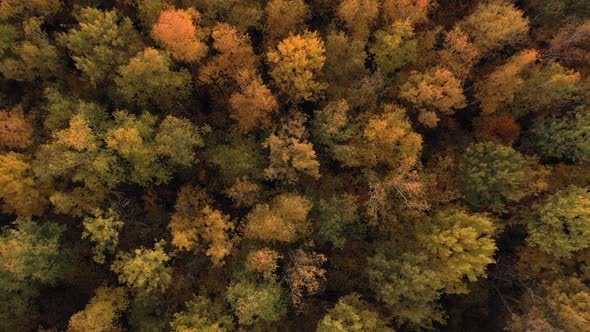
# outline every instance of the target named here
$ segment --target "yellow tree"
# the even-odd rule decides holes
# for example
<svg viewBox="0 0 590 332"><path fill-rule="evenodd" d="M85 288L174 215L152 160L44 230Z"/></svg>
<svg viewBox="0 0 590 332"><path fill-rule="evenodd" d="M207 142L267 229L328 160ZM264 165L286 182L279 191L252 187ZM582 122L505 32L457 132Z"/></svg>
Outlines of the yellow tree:
<svg viewBox="0 0 590 332"><path fill-rule="evenodd" d="M230 219L228 215L225 215L218 210L211 208L209 200L204 192L194 187L185 186L181 190L177 199L176 206L176 211L171 218L169 226L172 234L172 244L182 251L192 251L196 253L201 252L204 248L205 255L209 256L214 265L218 265L223 264L223 260L230 252L234 245L234 241L230 235L234 228L234 224Z"/></svg>
<svg viewBox="0 0 590 332"><path fill-rule="evenodd" d="M324 83L317 80L326 60L324 43L316 32L306 32L303 34L291 35L280 42L275 49L270 50L267 54L267 59L271 67L269 73L273 79L276 85L287 97L291 102L312 101L316 100L321 96L321 92L328 86Z"/></svg>
<svg viewBox="0 0 590 332"><path fill-rule="evenodd" d="M190 62L196 62L206 55L207 51L207 45L203 42L204 34L196 25L200 18L200 14L195 10L191 8L186 10L169 7L160 13L158 20L153 27L152 34L155 41L162 45L166 50L170 52L173 58L179 61Z"/></svg>
<svg viewBox="0 0 590 332"><path fill-rule="evenodd" d="M529 22L527 18L523 17L523 11L515 8L511 2L500 0L495 0L487 2L483 2L478 5L477 10L459 23L459 27L470 36L473 42L482 55L492 50L524 41L527 35L529 27Z"/></svg>
<svg viewBox="0 0 590 332"><path fill-rule="evenodd" d="M252 239L269 242L277 241L291 243L308 235L311 231L311 223L308 219L308 215L312 207L311 201L304 196L292 193L278 195L268 204L258 204L246 217L247 222L244 229L245 237Z"/></svg>
<svg viewBox="0 0 590 332"><path fill-rule="evenodd" d="M0 196L3 201L2 210L6 213L15 213L23 216L42 215L48 203L45 194L41 191L42 187L34 177L31 166L24 155L18 153L10 152L0 156Z"/></svg>
<svg viewBox="0 0 590 332"><path fill-rule="evenodd" d="M94 296L86 306L84 310L78 312L71 317L69 323L67 332L82 332L86 331L91 332L114 331L121 329L121 320L123 312L127 309L129 302L125 289L121 287L113 288L104 286L97 289Z"/></svg>
<svg viewBox="0 0 590 332"><path fill-rule="evenodd" d="M538 53L534 50L526 50L508 59L507 63L498 67L482 81L476 84L476 97L481 100L481 106L483 114L490 114L494 113L503 106L508 105L514 100L514 96L520 89L524 83L522 73L538 59Z"/></svg>

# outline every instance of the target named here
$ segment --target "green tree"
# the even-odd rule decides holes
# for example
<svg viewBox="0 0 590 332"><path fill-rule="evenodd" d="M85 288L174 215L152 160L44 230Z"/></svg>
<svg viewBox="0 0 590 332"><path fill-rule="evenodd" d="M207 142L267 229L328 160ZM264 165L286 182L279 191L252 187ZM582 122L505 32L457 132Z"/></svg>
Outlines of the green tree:
<svg viewBox="0 0 590 332"><path fill-rule="evenodd" d="M547 117L538 118L534 123L531 129L530 143L538 154L544 158L554 158L560 160L576 163L582 163L590 161L590 143L586 137L590 129L590 114L582 105L571 111L561 114L552 115Z"/></svg>
<svg viewBox="0 0 590 332"><path fill-rule="evenodd" d="M407 21L396 21L385 30L380 30L375 33L375 43L371 46L370 51L373 55L376 63L381 71L386 75L393 75L400 68L407 64L412 64L416 62L417 58L417 41L414 37L414 31L411 22Z"/></svg>
<svg viewBox="0 0 590 332"><path fill-rule="evenodd" d="M94 255L93 258L97 263L101 264L105 263L106 253L114 253L119 243L119 233L124 224L120 219L117 213L110 208L108 211L104 213L100 210L96 210L92 216L85 217L83 221L84 230L82 234L82 239L86 238L95 243L93 250Z"/></svg>
<svg viewBox="0 0 590 332"><path fill-rule="evenodd" d="M71 52L76 68L84 73L94 84L114 77L117 68L125 63L141 49L141 43L138 34L129 18L120 16L116 11L102 11L96 8L86 7L75 13L78 26L59 36L59 40Z"/></svg>
<svg viewBox="0 0 590 332"><path fill-rule="evenodd" d="M523 198L538 191L544 187L544 181L538 178L544 173L538 169L533 159L523 156L512 148L492 143L477 143L469 146L464 153L458 169L461 189L465 199L470 205L478 209L486 209L495 213L506 212L508 204L518 202Z"/></svg>
<svg viewBox="0 0 590 332"><path fill-rule="evenodd" d="M361 299L360 293L353 293L340 298L335 306L327 312L327 314L319 321L316 332L352 332L373 331L378 332L393 331L393 329L389 328L386 321L380 317L378 312L372 308L369 303Z"/></svg>
<svg viewBox="0 0 590 332"><path fill-rule="evenodd" d="M357 240L362 240L367 230L365 225L360 219L358 211L358 197L350 194L343 194L330 197L329 199L320 199L315 217L316 223L316 231L322 242L331 242L335 247L342 248L348 239Z"/></svg>
<svg viewBox="0 0 590 332"><path fill-rule="evenodd" d="M132 253L120 252L117 256L117 260L111 265L111 270L117 274L120 282L128 286L139 293L164 292L170 285L172 281L171 269L167 264L171 258L164 250L165 241L161 240L155 244L153 249L141 248L135 249Z"/></svg>
<svg viewBox="0 0 590 332"><path fill-rule="evenodd" d="M176 102L181 101L189 95L191 83L191 77L187 70L173 71L170 68L172 63L168 55L153 48L147 48L139 53L126 65L119 67L118 71L118 75L115 81L118 91L127 103L131 105L136 105L143 108L151 107L154 105L164 109L169 109L176 105Z"/></svg>
<svg viewBox="0 0 590 332"><path fill-rule="evenodd" d="M233 330L233 318L225 314L224 315L223 307L213 303L210 299L202 296L196 296L194 299L186 303L186 310L174 314L174 319L170 324L173 332L205 332L209 331L216 332L230 331Z"/></svg>
<svg viewBox="0 0 590 332"><path fill-rule="evenodd" d="M321 93L328 85L318 80L320 72L324 65L326 59L325 52L324 43L316 32L306 32L303 34L291 35L280 42L275 49L270 50L266 55L271 68L269 72L279 90L286 95L289 100L296 103L303 101L313 101L320 97Z"/></svg>
<svg viewBox="0 0 590 332"><path fill-rule="evenodd" d="M66 227L52 222L36 222L28 218L17 218L12 224L13 227L7 226L3 227L0 237L0 265L4 269L3 273L9 273L14 280L20 282L32 282L51 285L62 279L66 263L65 252L62 247L61 239Z"/></svg>
<svg viewBox="0 0 590 332"><path fill-rule="evenodd" d="M268 322L274 322L283 318L287 312L287 301L282 287L277 282L268 282L258 283L245 280L231 283L227 290L226 298L230 305L240 324L245 325L251 325L259 321Z"/></svg>
<svg viewBox="0 0 590 332"><path fill-rule="evenodd" d="M12 51L14 56L3 59L0 63L0 72L7 78L19 81L33 81L39 79L46 79L57 76L63 68L57 49L47 35L42 29L43 20L39 18L31 18L23 23L24 40L18 43L14 43L14 39L12 41L14 44ZM13 32L7 31L7 39L15 38Z"/></svg>
<svg viewBox="0 0 590 332"><path fill-rule="evenodd" d="M590 194L587 190L574 186L570 186L561 190L550 196L544 204L540 206L535 218L527 223L527 227L529 235L526 241L531 245L539 247L542 250L557 257L570 257L575 252L590 247Z"/></svg>

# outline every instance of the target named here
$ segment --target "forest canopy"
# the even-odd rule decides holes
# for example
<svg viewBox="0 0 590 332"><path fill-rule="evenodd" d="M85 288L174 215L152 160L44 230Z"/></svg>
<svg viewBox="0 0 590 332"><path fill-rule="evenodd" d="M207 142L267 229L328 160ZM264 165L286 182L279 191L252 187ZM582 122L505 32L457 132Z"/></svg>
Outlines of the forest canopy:
<svg viewBox="0 0 590 332"><path fill-rule="evenodd" d="M0 331L26 332L203 331L429 331L590 332L590 0L75 0L0 0Z"/></svg>

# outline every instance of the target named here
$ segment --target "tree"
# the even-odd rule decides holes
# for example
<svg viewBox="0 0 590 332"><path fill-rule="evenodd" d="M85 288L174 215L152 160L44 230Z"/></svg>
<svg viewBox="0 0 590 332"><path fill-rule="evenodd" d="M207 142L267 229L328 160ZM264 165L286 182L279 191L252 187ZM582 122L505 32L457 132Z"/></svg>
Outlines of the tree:
<svg viewBox="0 0 590 332"><path fill-rule="evenodd" d="M376 25L380 9L380 5L379 1L371 0L343 0L338 7L337 14L339 18L349 30L354 39L363 40L367 39L371 33L371 29Z"/></svg>
<svg viewBox="0 0 590 332"><path fill-rule="evenodd" d="M137 292L143 294L155 292L164 292L169 286L172 281L171 269L167 264L171 259L164 249L165 241L161 240L155 244L153 249L148 249L143 247L135 249L132 253L122 252L118 253L116 261L111 266L111 270L118 275L118 280Z"/></svg>
<svg viewBox="0 0 590 332"><path fill-rule="evenodd" d="M174 319L170 324L173 332L203 332L207 331L218 332L229 331L233 330L233 322L232 317L224 314L223 307L217 305L211 302L211 300L202 296L196 296L194 299L186 303L186 310L174 314Z"/></svg>
<svg viewBox="0 0 590 332"><path fill-rule="evenodd" d="M37 283L53 285L63 277L66 261L65 252L61 244L61 239L66 226L52 222L44 222L40 223L27 218L19 217L12 223L12 227L5 225L0 233L0 265L5 273L9 274L15 282Z"/></svg>
<svg viewBox="0 0 590 332"><path fill-rule="evenodd" d="M469 146L464 153L458 169L461 189L466 201L476 209L485 209L497 213L505 212L507 204L520 201L524 197L537 192L546 185L541 178L544 171L536 169L535 160L523 156L512 148L492 143L477 143Z"/></svg>
<svg viewBox="0 0 590 332"><path fill-rule="evenodd" d="M9 152L0 156L0 196L3 201L2 210L6 213L14 213L18 215L25 216L42 215L48 203L47 198L41 189L43 188L33 174L31 165L28 159L24 155L13 152Z"/></svg>
<svg viewBox="0 0 590 332"><path fill-rule="evenodd" d="M61 0L33 0L24 2L17 0L5 0L0 3L0 19L4 20L22 18L20 17L39 16L51 17L60 12L63 4Z"/></svg>
<svg viewBox="0 0 590 332"><path fill-rule="evenodd" d="M104 108L95 103L87 102L83 100L66 96L54 88L47 88L44 92L44 96L47 100L47 104L44 108L45 113L47 114L44 123L45 128L53 132L59 130L67 128L70 122L74 116L79 115L83 116L95 128L102 130L109 124L109 116Z"/></svg>
<svg viewBox="0 0 590 332"><path fill-rule="evenodd" d="M226 22L234 26L242 33L244 33L251 29L261 30L261 20L264 14L263 5L259 0L227 0L223 1L211 0L202 0L195 3L196 7L202 14L202 21L204 26L210 27L214 25L218 22Z"/></svg>
<svg viewBox="0 0 590 332"><path fill-rule="evenodd" d="M89 240L95 243L93 250L94 255L93 258L97 263L101 264L105 263L106 253L114 253L119 243L119 233L124 224L122 221L119 221L119 217L117 213L110 208L106 213L97 209L92 216L85 217L83 221L84 230L82 234L82 238L89 238Z"/></svg>
<svg viewBox="0 0 590 332"><path fill-rule="evenodd" d="M357 240L363 239L366 231L366 226L360 219L358 211L358 197L350 194L343 194L330 197L329 199L320 199L315 217L316 221L316 231L322 242L329 242L338 248L342 248L348 239Z"/></svg>
<svg viewBox="0 0 590 332"><path fill-rule="evenodd" d="M382 9L385 17L390 23L399 20L410 20L414 23L423 23L428 21L428 14L431 9L436 6L436 2L431 0L384 0Z"/></svg>
<svg viewBox="0 0 590 332"><path fill-rule="evenodd" d="M0 147L7 147L11 149L25 149L31 145L33 137L33 128L25 116L22 107L18 106L9 111L0 111Z"/></svg>
<svg viewBox="0 0 590 332"><path fill-rule="evenodd" d="M116 11L102 11L96 8L86 7L74 15L78 22L78 26L59 36L59 40L71 52L76 68L89 77L90 81L94 84L114 77L117 68L125 63L141 49L141 43L138 34L129 18L120 16Z"/></svg>
<svg viewBox="0 0 590 332"><path fill-rule="evenodd" d="M577 26L573 25L567 25L563 27L550 43L551 50L551 54L559 57L561 61L570 67L578 68L582 69L590 64L590 58L588 46L590 43L590 21L587 21Z"/></svg>
<svg viewBox="0 0 590 332"><path fill-rule="evenodd" d="M271 45L275 42L286 37L291 33L295 34L301 31L304 26L305 21L309 15L309 9L307 4L302 0L272 0L267 3L265 8L266 18L264 25L265 36Z"/></svg>
<svg viewBox="0 0 590 332"><path fill-rule="evenodd" d="M479 49L469 40L469 36L459 27L455 27L450 31L445 34L444 44L443 49L439 51L440 63L448 68L458 79L463 80L467 78L472 69L476 64L480 57Z"/></svg>
<svg viewBox="0 0 590 332"><path fill-rule="evenodd" d="M313 101L320 97L321 93L328 85L317 80L326 60L324 43L316 32L306 32L303 34L291 35L280 42L275 49L270 50L266 55L271 68L269 72L279 90L292 102Z"/></svg>
<svg viewBox="0 0 590 332"><path fill-rule="evenodd" d="M300 248L294 251L290 256L290 261L285 270L285 280L289 286L291 299L292 303L297 307L301 307L304 294L308 296L317 294L326 281L325 275L326 271L322 266L327 260L325 255L314 252L307 252Z"/></svg>
<svg viewBox="0 0 590 332"><path fill-rule="evenodd" d="M521 77L522 73L538 59L538 53L534 50L525 50L509 59L507 63L498 67L489 75L482 82L478 82L476 86L476 95L481 101L482 114L491 114L496 112L503 106L508 105L512 103L515 95L520 89L525 82Z"/></svg>
<svg viewBox="0 0 590 332"><path fill-rule="evenodd" d="M164 10L164 2L161 0L136 0L133 2L137 9L139 18L141 23L143 27L146 31L150 31L155 23L157 22L161 12Z"/></svg>
<svg viewBox="0 0 590 332"><path fill-rule="evenodd" d="M515 101L511 107L511 110L518 118L530 113L537 113L547 109L559 109L565 107L570 103L579 102L585 98L580 85L581 78L580 73L568 69L553 61L549 61L532 67L525 75L525 81L515 98Z"/></svg>
<svg viewBox="0 0 590 332"><path fill-rule="evenodd" d="M93 128L83 114L78 114L69 119L69 128L54 131L54 139L47 144L41 145L35 156L32 167L34 173L42 183L57 184L54 191L49 197L51 202L58 211L65 214L80 215L94 212L106 198L107 196L122 180L121 168L116 157L107 151L97 135L98 128ZM90 107L84 110L91 111L96 108ZM64 107L72 104L66 103Z"/></svg>
<svg viewBox="0 0 590 332"><path fill-rule="evenodd" d="M252 47L250 40L248 36L240 33L235 27L225 23L218 23L213 29L211 35L213 39L213 47L217 52L201 69L199 73L199 80L204 83L212 86L216 89L222 91L236 85L240 78L241 71L245 71L253 73L257 71L259 60Z"/></svg>
<svg viewBox="0 0 590 332"><path fill-rule="evenodd" d="M23 23L24 40L17 43L13 40L14 46L12 52L14 56L6 58L0 62L0 72L7 78L19 81L33 81L37 79L46 79L57 76L63 68L57 49L47 35L42 29L43 20L39 18L31 18ZM10 31L6 38L15 38Z"/></svg>
<svg viewBox="0 0 590 332"><path fill-rule="evenodd" d="M471 282L475 282L481 277L485 277L487 265L494 263L494 254L497 249L493 238L496 228L493 222L488 216L481 214L470 214L460 209L446 210L437 212L429 221L420 224L417 236L418 240L428 253L429 257L434 258L432 266L442 272L447 279L445 283L445 291L452 293L464 293L468 291L462 280L466 279Z"/></svg>
<svg viewBox="0 0 590 332"><path fill-rule="evenodd" d="M495 0L488 2L479 4L475 12L468 16L461 22L459 23L459 27L469 35L482 55L491 51L502 47L515 45L525 40L528 32L529 24L528 19L523 17L523 12L515 7L511 3L501 0Z"/></svg>
<svg viewBox="0 0 590 332"><path fill-rule="evenodd" d="M268 87L263 83L262 79L259 75L252 72L244 71L239 71L237 81L239 88L237 92L233 93L229 101L230 105L230 117L236 121L238 129L243 133L259 129L269 129L272 125L272 115L278 112L279 106L277 100Z"/></svg>
<svg viewBox="0 0 590 332"><path fill-rule="evenodd" d="M551 195L543 205L539 207L535 219L527 223L527 228L529 235L526 240L530 245L539 247L542 250L557 257L571 257L573 253L590 247L590 193L585 189L573 186L570 186Z"/></svg>
<svg viewBox="0 0 590 332"><path fill-rule="evenodd" d="M219 180L226 186L232 186L237 180L246 176L253 181L264 179L265 155L260 143L250 137L245 137L241 135L230 134L223 137L217 144L208 146L209 148L205 153L205 160L209 163L215 166L219 173Z"/></svg>
<svg viewBox="0 0 590 332"><path fill-rule="evenodd" d="M151 183L165 183L170 180L174 167L188 167L197 161L194 149L203 146L204 142L201 135L209 131L208 127L197 128L189 120L168 116L162 121L156 131L157 117L147 112L142 113L139 117L123 111L116 111L114 115L114 124L106 134L106 143L108 148L113 150L131 165L131 170L127 173L128 181L144 185Z"/></svg>
<svg viewBox="0 0 590 332"><path fill-rule="evenodd" d="M520 134L520 126L511 115L493 115L491 116L481 116L473 120L473 123L476 137L480 140L487 141L498 144L502 144L510 146L517 140Z"/></svg>
<svg viewBox="0 0 590 332"><path fill-rule="evenodd" d="M590 323L590 315L588 311L590 304L590 290L580 279L571 277L562 280L558 280L547 286L547 298L546 303L551 317L554 317L556 323L566 331L579 332L583 332Z"/></svg>
<svg viewBox="0 0 590 332"><path fill-rule="evenodd" d="M123 312L127 309L129 302L126 296L126 290L121 287L113 288L104 286L97 289L95 295L86 306L84 310L78 312L71 317L68 326L68 332L76 332L89 331L96 332L117 330L120 329L120 320Z"/></svg>
<svg viewBox="0 0 590 332"><path fill-rule="evenodd" d="M169 7L160 13L158 20L153 27L152 34L155 41L161 45L165 50L169 51L175 60L187 62L197 62L207 54L207 47L203 41L204 33L194 24L200 20L200 14L192 8L186 10Z"/></svg>
<svg viewBox="0 0 590 332"><path fill-rule="evenodd" d="M307 217L312 207L312 203L304 196L292 193L278 195L268 204L258 204L246 217L247 222L244 229L244 233L246 238L270 242L278 241L290 243L307 236L311 230L311 224Z"/></svg>
<svg viewBox="0 0 590 332"><path fill-rule="evenodd" d="M161 158L165 158L166 162L175 165L183 167L190 167L199 161L195 152L195 147L204 147L204 137L211 129L207 126L197 127L192 122L185 118L180 118L172 116L166 116L159 126L158 131L154 138L155 150Z"/></svg>
<svg viewBox="0 0 590 332"><path fill-rule="evenodd" d="M435 127L440 119L440 114L447 115L452 115L456 109L460 109L466 106L466 100L463 94L462 84L449 70L442 68L434 68L426 72L422 73L413 71L405 84L401 88L399 96L411 103L420 110L419 121L427 127Z"/></svg>
<svg viewBox="0 0 590 332"><path fill-rule="evenodd" d="M344 95L346 91L339 91L350 86L353 82L362 78L366 73L365 63L367 56L365 49L366 42L364 40L354 39L343 32L335 30L329 33L326 39L326 61L323 69L326 77L330 77L330 85L327 92L331 95L334 90L340 94Z"/></svg>
<svg viewBox="0 0 590 332"><path fill-rule="evenodd" d="M277 277L275 273L278 267L277 261L283 257L277 252L271 249L265 247L265 248L258 250L250 252L247 257L245 263L245 268L249 271L255 272L261 276L263 280L268 281L276 281Z"/></svg>
<svg viewBox="0 0 590 332"><path fill-rule="evenodd" d="M266 178L272 180L284 180L292 183L297 181L300 175L306 175L316 179L320 178L319 167L319 163L315 152L313 148L313 144L307 141L307 135L304 123L306 119L303 115L296 114L285 122L278 133L271 134L263 143L263 147L270 149L269 166L264 170Z"/></svg>
<svg viewBox="0 0 590 332"><path fill-rule="evenodd" d="M147 48L139 53L126 65L119 67L118 71L118 75L115 81L119 93L129 105L135 105L144 108L154 105L164 109L170 109L180 100L184 99L189 95L191 83L191 77L187 70L174 71L170 70L171 65L171 61L168 55L152 48Z"/></svg>
<svg viewBox="0 0 590 332"><path fill-rule="evenodd" d="M534 122L530 132L531 134L530 140L536 152L544 158L553 158L570 162L579 163L590 161L590 142L585 138L590 128L590 114L581 106L569 112L539 118Z"/></svg>
<svg viewBox="0 0 590 332"><path fill-rule="evenodd" d="M438 211L431 219L416 223L416 230L406 230L401 238L380 244L374 256L369 258L368 274L370 279L370 286L379 299L383 301L394 310L394 317L401 323L407 322L414 326L431 327L433 322L444 322L443 314L435 302L444 294L459 294L468 292L464 279L474 282L485 275L486 266L494 262L493 257L496 247L492 238L495 228L491 220L484 215L471 215L461 210ZM416 233L416 239L408 239L407 234Z"/></svg>
<svg viewBox="0 0 590 332"><path fill-rule="evenodd" d="M386 75L393 75L400 68L408 64L416 63L417 51L417 42L414 36L414 31L410 21L405 21L397 21L392 24L385 30L380 30L375 33L375 43L371 46L370 51L373 55L376 63L381 71Z"/></svg>
<svg viewBox="0 0 590 332"><path fill-rule="evenodd" d="M341 297L333 308L329 310L325 316L319 321L316 332L354 332L371 331L380 332L393 331L393 329L389 328L386 321L380 317L378 312L371 307L369 303L361 299L361 296L357 293L353 293L348 295Z"/></svg>
<svg viewBox="0 0 590 332"><path fill-rule="evenodd" d="M238 319L239 323L243 325L251 325L259 321L268 322L274 322L280 320L287 313L287 302L283 290L278 283L274 282L255 283L251 281L246 280L244 281L232 282L227 289L226 298Z"/></svg>
<svg viewBox="0 0 590 332"><path fill-rule="evenodd" d="M234 223L230 220L228 215L224 215L218 210L211 208L205 193L196 188L188 187L183 187L177 199L176 208L176 212L172 217L169 226L173 237L172 244L181 250L198 252L202 250L202 243L205 243L207 247L205 254L210 257L214 265L221 265L223 258L229 254L233 246L233 240L229 234L234 228Z"/></svg>

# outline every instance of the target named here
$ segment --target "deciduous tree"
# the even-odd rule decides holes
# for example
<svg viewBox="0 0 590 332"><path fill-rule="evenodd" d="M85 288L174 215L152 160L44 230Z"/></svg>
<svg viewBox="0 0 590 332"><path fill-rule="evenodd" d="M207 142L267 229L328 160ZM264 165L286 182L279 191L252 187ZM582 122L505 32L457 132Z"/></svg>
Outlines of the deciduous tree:
<svg viewBox="0 0 590 332"><path fill-rule="evenodd" d="M207 45L202 41L205 36L202 30L196 24L200 19L200 14L195 10L191 8L186 10L169 7L160 13L159 17L152 30L152 35L156 42L162 45L166 50L170 52L173 58L179 61L190 62L197 62L207 54Z"/></svg>
<svg viewBox="0 0 590 332"><path fill-rule="evenodd" d="M291 35L283 40L274 48L267 53L267 59L271 68L269 72L276 85L287 97L291 102L312 101L316 100L321 96L321 92L327 87L327 84L319 81L319 75L326 61L324 43L316 32L306 32L303 34Z"/></svg>
<svg viewBox="0 0 590 332"><path fill-rule="evenodd" d="M566 188L558 191L547 199L547 200L539 209L534 219L527 223L527 227L529 235L526 241L530 244L538 247L544 251L557 257L570 257L575 252L590 247L590 193L585 189L573 186L570 186Z"/></svg>
<svg viewBox="0 0 590 332"><path fill-rule="evenodd" d="M72 55L76 68L84 73L94 84L114 77L117 68L127 62L129 58L137 53L141 47L139 36L130 19L126 17L121 17L115 10L109 11L102 11L96 8L84 7L75 16L78 22L78 26L59 36L61 43L66 46Z"/></svg>
<svg viewBox="0 0 590 332"><path fill-rule="evenodd" d="M166 242L162 240L155 243L154 248L150 249L141 247L134 250L130 253L124 252L119 253L115 262L111 265L111 270L117 274L120 282L128 286L135 291L141 293L164 292L169 286L172 281L171 269L167 264L171 259L164 249Z"/></svg>
<svg viewBox="0 0 590 332"><path fill-rule="evenodd" d="M165 109L170 109L178 102L183 100L189 95L191 83L191 77L187 70L183 69L176 71L171 70L171 61L167 54L152 48L147 48L131 59L129 63L118 68L118 75L115 81L119 93L129 105L138 106L145 109L155 106Z"/></svg>
<svg viewBox="0 0 590 332"><path fill-rule="evenodd" d="M311 201L304 196L292 193L277 195L269 204L258 204L246 217L247 223L244 229L245 237L258 240L269 242L277 241L290 243L307 236L311 230L311 224L308 219L308 215L312 207Z"/></svg>

